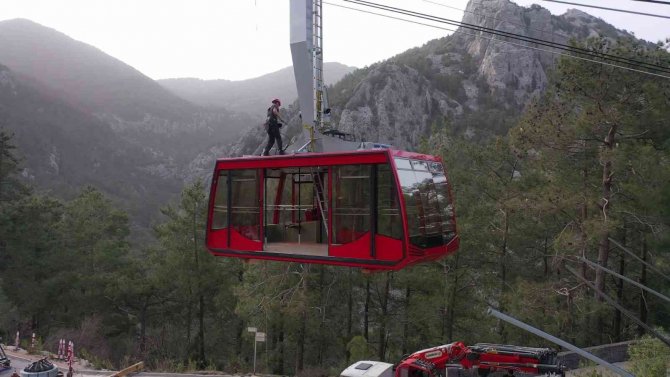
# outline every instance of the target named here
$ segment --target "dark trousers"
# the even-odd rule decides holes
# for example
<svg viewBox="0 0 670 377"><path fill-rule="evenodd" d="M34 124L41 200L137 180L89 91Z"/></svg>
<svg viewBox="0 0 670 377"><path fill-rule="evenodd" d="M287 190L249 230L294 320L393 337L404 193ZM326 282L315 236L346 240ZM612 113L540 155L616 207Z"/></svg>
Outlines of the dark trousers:
<svg viewBox="0 0 670 377"><path fill-rule="evenodd" d="M268 156L270 150L273 146L276 139L277 145L277 149L279 154L283 154L282 142L282 138L280 132L279 125L269 125L267 132L269 136L268 142L263 152L263 156Z"/></svg>

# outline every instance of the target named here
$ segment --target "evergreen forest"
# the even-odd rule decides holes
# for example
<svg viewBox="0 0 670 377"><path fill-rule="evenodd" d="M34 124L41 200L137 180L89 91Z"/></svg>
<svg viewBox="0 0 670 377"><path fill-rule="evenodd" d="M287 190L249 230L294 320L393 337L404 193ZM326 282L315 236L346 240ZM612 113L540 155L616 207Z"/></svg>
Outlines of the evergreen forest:
<svg viewBox="0 0 670 377"><path fill-rule="evenodd" d="M666 337L670 322L670 304L594 265L606 268L668 296L670 291L670 80L574 59L560 58L546 91L529 105L506 134L477 141L452 132L449 119L437 119L418 151L443 156L454 192L461 249L447 258L394 272L370 273L341 267L275 262L246 262L209 255L204 243L209 181L195 181L185 185L179 199L162 206L162 221L154 226L154 243L138 245L130 241L130 216L94 186L82 187L76 198L60 199L32 187L21 177L21 154L8 131L0 133L0 335L7 345L19 329L25 343L35 331L43 348L54 352L61 337L75 341L78 355L100 367L117 369L141 360L154 371L220 370L230 373L251 371L253 360L253 336L246 328L255 327L267 333L267 342L258 344L258 370L267 374L308 376L336 375L354 361L367 359L397 362L404 354L457 340L469 344L483 342L552 347L548 342L485 314L490 306L581 347L617 342L651 335L645 326ZM631 43L592 40L585 48L646 61L669 62L668 53L661 49L650 52ZM626 311L615 309L611 299Z"/></svg>

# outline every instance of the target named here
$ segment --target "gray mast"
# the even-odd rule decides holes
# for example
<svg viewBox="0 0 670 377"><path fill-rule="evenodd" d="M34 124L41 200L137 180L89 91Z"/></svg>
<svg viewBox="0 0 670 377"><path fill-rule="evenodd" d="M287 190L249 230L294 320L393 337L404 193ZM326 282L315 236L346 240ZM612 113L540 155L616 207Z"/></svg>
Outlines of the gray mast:
<svg viewBox="0 0 670 377"><path fill-rule="evenodd" d="M322 27L321 0L290 0L290 13L291 27L290 32L291 50L295 77L302 120L303 132L303 141L311 141L306 149L313 152L320 151L315 142L315 131L320 128L322 117L320 109L322 103L323 93L322 89L323 67L321 43L322 39Z"/></svg>
<svg viewBox="0 0 670 377"><path fill-rule="evenodd" d="M290 43L295 77L301 114L302 135L297 139L295 152L325 152L354 150L358 149L360 143L335 137L327 136L322 133L326 130L329 117L325 112L327 108L327 103L323 75L323 23L322 0L290 0Z"/></svg>

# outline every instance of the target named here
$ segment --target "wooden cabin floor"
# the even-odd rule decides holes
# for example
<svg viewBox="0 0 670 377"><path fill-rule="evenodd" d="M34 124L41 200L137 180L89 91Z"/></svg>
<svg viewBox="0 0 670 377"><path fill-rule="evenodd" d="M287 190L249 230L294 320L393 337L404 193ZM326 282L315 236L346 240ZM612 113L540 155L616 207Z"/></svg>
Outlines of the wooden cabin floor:
<svg viewBox="0 0 670 377"><path fill-rule="evenodd" d="M320 256L328 256L328 245L326 244L307 243L287 242L270 242L265 244L264 251L289 254L301 255Z"/></svg>

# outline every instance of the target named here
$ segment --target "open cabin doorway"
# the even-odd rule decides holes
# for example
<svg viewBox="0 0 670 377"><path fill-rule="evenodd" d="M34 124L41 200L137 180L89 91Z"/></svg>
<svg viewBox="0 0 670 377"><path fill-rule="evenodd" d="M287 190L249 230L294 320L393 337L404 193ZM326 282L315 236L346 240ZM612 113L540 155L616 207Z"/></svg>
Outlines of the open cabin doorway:
<svg viewBox="0 0 670 377"><path fill-rule="evenodd" d="M285 254L316 256L328 256L328 225L330 202L329 171L327 167L266 168L264 176L264 244L263 251Z"/></svg>

